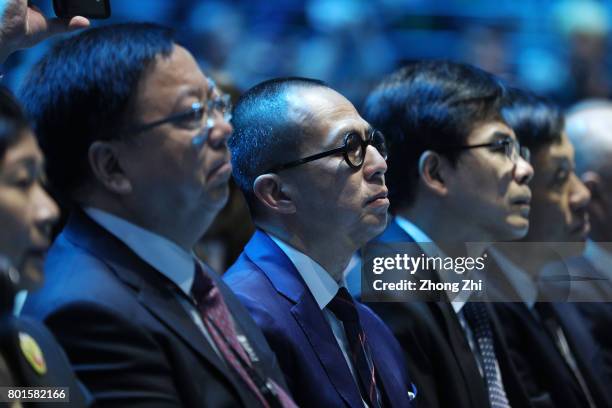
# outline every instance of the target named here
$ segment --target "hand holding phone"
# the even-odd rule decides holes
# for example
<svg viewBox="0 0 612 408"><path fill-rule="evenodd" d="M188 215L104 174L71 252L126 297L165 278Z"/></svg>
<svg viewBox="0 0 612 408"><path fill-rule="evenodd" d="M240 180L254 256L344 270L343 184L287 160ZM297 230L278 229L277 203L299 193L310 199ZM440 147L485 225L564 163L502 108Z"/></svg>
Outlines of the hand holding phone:
<svg viewBox="0 0 612 408"><path fill-rule="evenodd" d="M13 52L33 46L53 35L88 27L90 23L88 19L82 16L76 16L70 19L49 18L44 15L39 8L28 4L28 0L7 0L0 3L0 24L0 64Z"/></svg>
<svg viewBox="0 0 612 408"><path fill-rule="evenodd" d="M76 16L81 16L93 19L105 19L109 17L111 13L110 4L110 0L53 0L53 5L56 15L61 18L70 18Z"/></svg>

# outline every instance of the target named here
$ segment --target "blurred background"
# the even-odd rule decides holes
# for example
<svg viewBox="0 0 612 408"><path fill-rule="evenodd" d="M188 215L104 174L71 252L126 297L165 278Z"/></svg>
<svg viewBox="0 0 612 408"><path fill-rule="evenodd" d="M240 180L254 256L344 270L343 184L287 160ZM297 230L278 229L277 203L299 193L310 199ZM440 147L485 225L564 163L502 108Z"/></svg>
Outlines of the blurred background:
<svg viewBox="0 0 612 408"><path fill-rule="evenodd" d="M407 62L419 59L449 59L471 63L501 76L511 83L551 97L563 106L568 106L581 99L609 97L612 92L608 34L611 25L612 1L580 0L546 1L542 0L205 0L111 0L112 19L93 22L97 25L128 21L150 21L174 27L180 43L190 49L207 73L234 96L263 80L278 76L296 75L322 79L360 106L368 92L381 77ZM234 193L220 218L204 240L202 251L217 270L225 270L225 265L232 262L252 230L240 195ZM32 64L40 58L50 44L46 41L38 47L12 55L5 65L3 82L17 92ZM51 16L51 0L32 1Z"/></svg>

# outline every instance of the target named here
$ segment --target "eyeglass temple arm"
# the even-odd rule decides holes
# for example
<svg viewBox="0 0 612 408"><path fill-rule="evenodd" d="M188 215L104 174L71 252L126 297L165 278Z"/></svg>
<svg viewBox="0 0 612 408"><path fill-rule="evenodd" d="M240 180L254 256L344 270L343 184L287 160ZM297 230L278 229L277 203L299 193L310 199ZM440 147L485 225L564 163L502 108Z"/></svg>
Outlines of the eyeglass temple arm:
<svg viewBox="0 0 612 408"><path fill-rule="evenodd" d="M183 119L191 116L195 110L202 109L202 105L196 104L199 106L192 106L192 110L188 112L182 112L153 122L138 126L136 126L131 130L138 132L143 132L164 124L179 121Z"/></svg>
<svg viewBox="0 0 612 408"><path fill-rule="evenodd" d="M324 157L343 152L346 150L346 146L342 146L337 148L310 156L278 166L269 169L266 173L273 173L290 168L313 161Z"/></svg>
<svg viewBox="0 0 612 408"><path fill-rule="evenodd" d="M434 149L435 150L441 151L454 150L466 150L475 148L488 147L502 147L503 145L496 143L484 143L480 144L472 145L450 146L442 147Z"/></svg>

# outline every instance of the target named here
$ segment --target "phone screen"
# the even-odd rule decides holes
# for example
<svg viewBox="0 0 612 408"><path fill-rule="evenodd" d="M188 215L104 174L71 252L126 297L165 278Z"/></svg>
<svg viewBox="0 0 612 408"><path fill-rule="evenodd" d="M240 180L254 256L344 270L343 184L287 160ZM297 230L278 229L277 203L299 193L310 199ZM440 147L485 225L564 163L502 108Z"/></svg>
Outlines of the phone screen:
<svg viewBox="0 0 612 408"><path fill-rule="evenodd" d="M110 0L54 0L53 3L56 15L63 18L67 18L75 16L82 16L93 19L104 19L110 17L111 12L110 9Z"/></svg>

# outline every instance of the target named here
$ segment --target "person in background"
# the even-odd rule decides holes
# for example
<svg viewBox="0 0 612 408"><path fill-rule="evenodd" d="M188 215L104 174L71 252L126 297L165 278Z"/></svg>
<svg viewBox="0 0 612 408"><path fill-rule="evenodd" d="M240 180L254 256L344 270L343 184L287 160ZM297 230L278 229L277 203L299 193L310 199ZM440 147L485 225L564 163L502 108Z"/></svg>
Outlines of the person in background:
<svg viewBox="0 0 612 408"><path fill-rule="evenodd" d="M601 347L602 353L600 360L604 366L608 380L612 382L612 337L608 334L612 324L612 236L610 232L612 227L611 209L612 203L612 190L609 185L612 180L612 170L610 158L612 153L612 135L610 131L612 124L612 103L604 100L593 100L579 103L567 112L566 131L576 149L576 172L592 194L588 209L591 228L582 256L575 258L575 264L584 269L593 268L602 279L589 282L588 289L584 290L588 301L575 304L579 311L586 321L591 333ZM583 289L588 286L584 284Z"/></svg>
<svg viewBox="0 0 612 408"><path fill-rule="evenodd" d="M354 251L385 228L389 203L384 175L387 169L385 137L361 118L352 104L344 97L320 81L302 78L278 78L258 84L243 95L234 110L233 123L236 131L229 141L236 182L245 194L257 230L234 265L225 273L224 279L244 304L263 331L277 356L292 393L300 406L341 407L410 407L415 393L404 366L400 347L389 330L373 312L352 298L346 289L342 273Z"/></svg>
<svg viewBox="0 0 612 408"><path fill-rule="evenodd" d="M368 96L363 113L365 118L387 136L389 144L388 181L392 218L384 232L374 240L375 244L403 243L411 248L411 257L480 257L491 242L522 238L530 227L528 217L531 194L528 184L534 172L528 161L528 152L520 146L512 129L506 124L501 114L507 88L495 77L473 66L445 61L424 61L408 65L385 78ZM527 407L531 404L508 354L499 323L490 305L470 300L479 294L468 291L457 293L440 291L432 294L429 302L420 297L400 302L372 302L371 307L390 327L404 348L409 370L420 392L420 407ZM429 269L421 268L412 275L451 285L462 274L453 270ZM467 242L485 243L468 251ZM488 273L494 273L494 266L488 260L485 265Z"/></svg>
<svg viewBox="0 0 612 408"><path fill-rule="evenodd" d="M58 207L43 188L44 172L44 160L29 123L13 95L5 88L0 88L0 226L0 302L0 387L67 387L71 406L84 407L91 403L87 393L78 382L63 351L50 332L38 321L13 315L13 299L17 290L34 290L42 285L44 257L50 243L51 227L58 217ZM49 403L36 403L42 406L56 406Z"/></svg>
<svg viewBox="0 0 612 408"><path fill-rule="evenodd" d="M22 313L44 321L64 347L79 378L90 389L99 406L160 407L295 407L285 390L285 383L273 354L255 323L218 276L195 256L192 249L227 201L231 164L226 142L231 132L228 98L204 75L189 52L175 42L171 30L154 24L133 23L107 26L88 30L59 42L33 69L22 90L22 99L32 118L45 156L48 179L52 190L72 207L68 222L50 249L45 268L47 278L43 288L27 297Z"/></svg>
<svg viewBox="0 0 612 408"><path fill-rule="evenodd" d="M606 383L599 374L601 362L596 356L599 349L589 334L574 304L566 302L591 273L587 270L561 269L563 257L570 257L581 252L589 229L587 209L590 198L589 191L575 174L574 149L564 130L564 117L559 107L550 101L525 91L515 89L510 92L504 114L506 121L514 130L521 144L529 148L535 173L530 185L533 191L529 233L517 244L499 244L490 253L499 265L501 272L518 294L518 302L495 303L495 309L503 325L505 335L513 360L532 399L540 406L604 407L609 405Z"/></svg>

